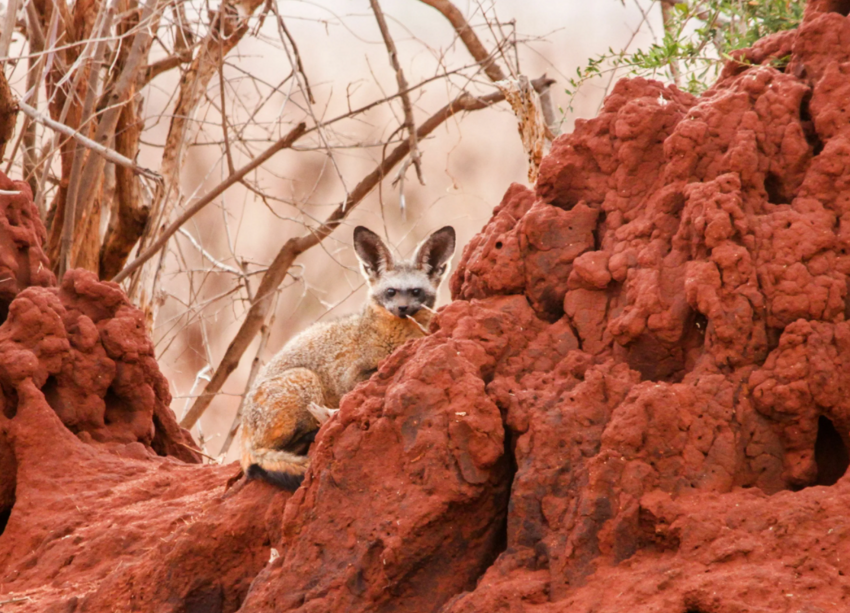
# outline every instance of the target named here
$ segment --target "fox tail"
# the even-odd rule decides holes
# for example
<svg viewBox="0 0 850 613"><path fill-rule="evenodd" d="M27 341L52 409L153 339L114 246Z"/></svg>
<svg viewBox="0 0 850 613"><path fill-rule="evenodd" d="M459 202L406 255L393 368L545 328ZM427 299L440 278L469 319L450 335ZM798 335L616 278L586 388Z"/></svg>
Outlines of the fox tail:
<svg viewBox="0 0 850 613"><path fill-rule="evenodd" d="M260 479L288 491L294 491L299 487L310 464L308 457L280 450L266 449L254 449L251 454L250 462L245 470L246 475L248 479Z"/></svg>

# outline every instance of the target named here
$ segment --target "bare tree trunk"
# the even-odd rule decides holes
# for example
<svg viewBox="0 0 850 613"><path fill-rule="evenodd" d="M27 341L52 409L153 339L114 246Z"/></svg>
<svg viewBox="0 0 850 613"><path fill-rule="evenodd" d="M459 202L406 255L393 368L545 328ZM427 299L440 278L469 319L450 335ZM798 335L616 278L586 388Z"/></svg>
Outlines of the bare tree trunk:
<svg viewBox="0 0 850 613"><path fill-rule="evenodd" d="M122 166L115 166L115 198L112 204L110 221L99 257L99 274L101 278L110 279L120 271L143 232L149 216L149 207L142 204L138 181L134 172ZM138 150L142 124L138 117L135 104L126 104L123 109L117 128L115 140L115 147L118 152L126 156L135 155Z"/></svg>
<svg viewBox="0 0 850 613"><path fill-rule="evenodd" d="M7 144L13 138L18 109L3 70L0 68L0 160L2 160Z"/></svg>

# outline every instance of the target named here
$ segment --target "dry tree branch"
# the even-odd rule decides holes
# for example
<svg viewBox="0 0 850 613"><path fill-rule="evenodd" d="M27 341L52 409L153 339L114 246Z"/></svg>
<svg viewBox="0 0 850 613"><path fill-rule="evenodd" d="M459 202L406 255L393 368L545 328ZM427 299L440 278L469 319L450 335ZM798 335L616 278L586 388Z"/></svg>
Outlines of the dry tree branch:
<svg viewBox="0 0 850 613"><path fill-rule="evenodd" d="M44 125L61 134L75 140L85 147L96 153L108 161L126 168L138 174L160 183L163 179L159 173L141 166L121 154L86 137L64 124L45 116L29 105L19 100L17 104L22 112L33 120Z"/></svg>
<svg viewBox="0 0 850 613"><path fill-rule="evenodd" d="M160 0L148 0L142 9L139 19L139 29L135 36L129 53L120 74L111 90L106 93L105 98L99 106L107 108L100 118L94 140L104 146L113 137L123 107L135 92L135 84L139 70L146 59L153 39L149 21L158 9ZM94 200L93 196L99 185L98 177L102 174L105 161L102 157L92 157L87 162L82 174L84 187L86 186L83 202L89 203ZM84 212L79 210L78 218Z"/></svg>
<svg viewBox="0 0 850 613"><path fill-rule="evenodd" d="M233 371L237 368L242 356L263 325L270 306L270 298L283 279L296 258L325 239L395 166L410 153L410 140L401 143L371 172L358 183L345 201L338 206L319 227L300 237L290 239L284 244L266 273L256 294L256 298L236 335L228 347L218 367L204 390L181 421L181 426L191 428L200 418ZM479 110L504 100L504 94L498 92L479 98L464 92L420 125L416 136L421 140L455 114L462 112ZM552 85L553 80L542 77L532 82L536 90Z"/></svg>
<svg viewBox="0 0 850 613"><path fill-rule="evenodd" d="M7 4L5 18L5 23L0 34L0 57L7 57L11 43L16 24L16 19L19 0L10 0Z"/></svg>
<svg viewBox="0 0 850 613"><path fill-rule="evenodd" d="M554 107L551 96L551 88L547 88L539 93L540 106L547 131L547 138L551 141L560 134L559 121L555 114Z"/></svg>
<svg viewBox="0 0 850 613"><path fill-rule="evenodd" d="M274 315L272 315L268 324L262 324L260 332L260 340L255 357L252 361L250 370L241 400L233 420L227 433L225 439L219 452L219 458L224 458L228 452L231 445L241 424L241 419L245 401L252 387L261 366L261 357L265 350L274 322Z"/></svg>
<svg viewBox="0 0 850 613"><path fill-rule="evenodd" d="M192 50L195 44L193 33L187 22L184 2L174 2L171 7L175 20L175 40L174 53L149 65L146 69L141 85L146 85L156 77L165 72L192 60Z"/></svg>
<svg viewBox="0 0 850 613"><path fill-rule="evenodd" d="M234 184L241 181L250 172L261 165L279 151L291 147L306 131L306 124L300 123L286 135L249 162L214 188L203 197L188 208L161 233L158 239L120 272L111 279L115 282L121 282L162 249L173 234L187 221Z"/></svg>
<svg viewBox="0 0 850 613"><path fill-rule="evenodd" d="M302 75L308 100L312 104L316 103L307 75L304 69L299 49L292 35L289 31L282 17L279 17L279 26L292 46L295 60L295 69Z"/></svg>
<svg viewBox="0 0 850 613"><path fill-rule="evenodd" d="M11 89L7 81L4 71L0 67L0 158L2 158L6 146L9 140L13 137L18 109Z"/></svg>
<svg viewBox="0 0 850 613"><path fill-rule="evenodd" d="M36 123L27 116L22 129L23 154L22 171L23 177L29 184L34 195L38 184L34 173L36 141ZM25 97L37 109L42 72L46 62L43 56L28 59L26 87L27 91ZM31 50L38 52L44 51L45 42L39 21L39 17L34 2L30 1L26 3L28 37ZM10 164L15 156L10 157ZM43 217L44 211L40 211Z"/></svg>
<svg viewBox="0 0 850 613"><path fill-rule="evenodd" d="M71 250L77 222L77 212L79 189L83 179L81 175L85 156L85 147L77 140L65 202L65 210L60 247L57 276L61 279L71 264L70 260ZM86 95L80 118L81 127L87 124L92 115L99 77L99 67L103 60L106 50L106 44L105 35L111 26L114 13L114 4L110 4L102 16L100 27L97 34L99 40L91 57L87 59L89 77L86 91Z"/></svg>
<svg viewBox="0 0 850 613"><path fill-rule="evenodd" d="M196 55L180 82L179 92L166 139L161 166L164 183L158 190L150 209L150 214L146 228L140 238L139 249L145 249L149 243L163 244L161 227L170 216L179 188L179 179L186 155L186 143L196 126L193 117L211 78L218 72L219 58L228 54L248 31L247 19L239 16L239 11L226 2L220 5L209 31L200 44ZM151 300L161 266L152 269L142 268L135 273L127 293L146 311L149 319L153 319L156 306ZM262 0L246 0L239 5L250 16L262 4Z"/></svg>
<svg viewBox="0 0 850 613"><path fill-rule="evenodd" d="M481 66L489 78L494 82L504 80L506 76L495 60L494 56L488 52L478 37L469 25L460 10L449 0L419 0L425 4L439 11L451 24L472 56Z"/></svg>
<svg viewBox="0 0 850 613"><path fill-rule="evenodd" d="M179 66L191 60L192 56L191 49L185 49L177 53L161 59L148 66L142 84L145 85L161 74Z"/></svg>
<svg viewBox="0 0 850 613"><path fill-rule="evenodd" d="M224 75L224 53L220 44L219 51L219 62L218 66L219 78L219 88L221 109L221 126L224 143L224 148L228 171L232 175L235 171L235 167L231 150L228 129L228 123L226 109L225 82Z"/></svg>
<svg viewBox="0 0 850 613"><path fill-rule="evenodd" d="M58 62L48 74L49 107L53 118L85 134L93 130L92 140L103 147L110 147L125 104L135 98L135 84L141 68L144 64L158 26L161 0L150 0L122 13L113 30L109 27L102 37L101 26L107 15L119 5L119 0L79 0L74 5L73 21L63 35L71 44L65 53L69 69L63 71ZM49 231L48 252L58 273L71 266L80 266L97 271L100 251L100 224L105 182L113 174L104 172L106 161L101 155L87 155L74 141L60 143L61 174L47 219ZM110 53L106 63L111 69L101 72L100 66L93 67L90 61L105 42ZM93 89L103 91L96 103L97 113L87 114L83 99L93 95ZM38 199L44 198L44 184L51 171L50 162L51 152L41 171ZM72 236L70 250L66 245ZM93 21L94 10L99 16ZM53 41L50 52L55 52ZM101 83L97 89L90 86Z"/></svg>
<svg viewBox="0 0 850 613"><path fill-rule="evenodd" d="M100 278L109 278L121 270L147 223L149 209L144 202L140 188L140 183L132 172L122 166L114 166L115 183L114 193L111 199L109 221L107 230L102 240L99 256L98 269ZM138 152L141 138L142 126L135 103L124 106L115 134L115 148L119 153L134 155Z"/></svg>
<svg viewBox="0 0 850 613"><path fill-rule="evenodd" d="M90 40L84 42L84 46L72 68L68 67L64 55L77 50L68 45L63 54L56 42L67 37L72 23L72 18L65 3L57 2L37 7L45 14L52 5L45 43L47 50L43 52L47 58L44 69L47 83L47 104L53 120L73 130L80 125L73 109L76 96L82 82L84 71L74 69L79 61L90 53L96 43ZM36 205L39 211L45 211L46 186L54 154L59 152L63 172L70 172L70 166L66 166L66 160L71 154L70 139L61 140L59 131L54 128L52 143L47 142L39 161L32 169L37 173L33 180L38 184L35 193ZM53 201L53 206L45 214L49 229L48 246L48 257L56 256L58 240L53 240L58 234L59 221L64 213L64 193L60 182L60 188ZM62 29L60 33L60 17L63 22ZM70 80L70 87L64 86ZM61 111L57 111L61 104Z"/></svg>
<svg viewBox="0 0 850 613"><path fill-rule="evenodd" d="M408 85L399 61L396 46L391 36L383 13L378 0L370 0L370 4L375 16L389 55L391 64L395 72L404 114L404 126L409 135L411 152L410 157L415 168L420 184L425 184L421 166L421 156L418 148L416 132L411 101L407 93Z"/></svg>

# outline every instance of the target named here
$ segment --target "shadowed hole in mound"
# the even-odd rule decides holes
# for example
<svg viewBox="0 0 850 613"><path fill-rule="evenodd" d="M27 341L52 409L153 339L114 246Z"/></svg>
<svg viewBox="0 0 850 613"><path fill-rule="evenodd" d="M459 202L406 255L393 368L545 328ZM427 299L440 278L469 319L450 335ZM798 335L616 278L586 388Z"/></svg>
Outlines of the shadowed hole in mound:
<svg viewBox="0 0 850 613"><path fill-rule="evenodd" d="M0 325L5 322L8 316L9 306L10 303L4 300L0 300Z"/></svg>
<svg viewBox="0 0 850 613"><path fill-rule="evenodd" d="M827 12L831 12L838 13L845 17L850 16L850 0L828 0L825 4L824 8Z"/></svg>
<svg viewBox="0 0 850 613"><path fill-rule="evenodd" d="M784 187L782 184L781 178L775 173L769 172L766 177L764 183L764 187L768 197L768 201L772 204L784 204L789 201L788 197L784 192Z"/></svg>
<svg viewBox="0 0 850 613"><path fill-rule="evenodd" d="M0 404L2 404L2 411L4 416L8 419L13 419L16 415L18 402L17 393L14 388L8 389L4 387L0 390L3 396L0 400Z"/></svg>
<svg viewBox="0 0 850 613"><path fill-rule="evenodd" d="M104 421L105 425L121 424L131 422L133 417L133 410L126 400L120 396L110 387L104 397L105 410L104 417Z"/></svg>
<svg viewBox="0 0 850 613"><path fill-rule="evenodd" d="M832 486L845 474L850 463L847 446L831 420L824 416L820 416L818 423L818 432L815 445L815 459L817 466L817 477L815 485Z"/></svg>
<svg viewBox="0 0 850 613"><path fill-rule="evenodd" d="M514 482L518 468L516 458L516 437L514 432L505 425L504 428L504 454L507 461L506 480L509 485L505 498L502 511L503 515L500 521L500 527L493 547L492 558L487 565L488 569L502 553L507 549L508 541L508 507L511 497ZM507 417L503 414L503 425Z"/></svg>
<svg viewBox="0 0 850 613"><path fill-rule="evenodd" d="M11 446L4 438L0 437L0 536L4 531L16 501L17 475L17 461L13 450Z"/></svg>
<svg viewBox="0 0 850 613"><path fill-rule="evenodd" d="M63 402L58 390L58 380L52 375L50 375L41 389L44 399L71 432L75 434L79 433L79 428L74 424L68 425L69 419Z"/></svg>
<svg viewBox="0 0 850 613"><path fill-rule="evenodd" d="M154 432L154 436L151 442L151 447L157 455L164 457L168 455L168 444L171 440L162 424L160 417L155 412L153 416Z"/></svg>
<svg viewBox="0 0 850 613"><path fill-rule="evenodd" d="M766 327L766 333L767 347L768 353L772 351L778 347L784 328L772 327Z"/></svg>
<svg viewBox="0 0 850 613"><path fill-rule="evenodd" d="M845 302L845 320L850 320L850 278L848 278L846 283L847 287L847 292ZM845 255L845 249L839 250L841 255Z"/></svg>
<svg viewBox="0 0 850 613"><path fill-rule="evenodd" d="M480 559L476 576L470 582L464 591L472 591L485 574L507 548L508 544L508 523L509 505L517 471L516 452L516 433L504 425L504 474L498 478L508 484L506 489L496 501L497 513L494 517L494 523L497 527L493 531L489 549ZM503 423L506 418L506 411L500 407Z"/></svg>
<svg viewBox="0 0 850 613"><path fill-rule="evenodd" d="M12 511L12 505L7 508L0 508L0 536L4 533L6 527Z"/></svg>
<svg viewBox="0 0 850 613"><path fill-rule="evenodd" d="M800 118L801 124L807 143L812 147L814 156L819 155L823 149L824 145L816 131L810 110L810 103L812 96L812 92L808 91L802 98L800 109Z"/></svg>
<svg viewBox="0 0 850 613"><path fill-rule="evenodd" d="M634 341L625 346L627 362L630 368L639 372L643 381L669 382L674 383L679 382L683 379L685 372L685 362L683 349L679 347L671 348L662 343L654 336L650 334L643 334Z"/></svg>
<svg viewBox="0 0 850 613"><path fill-rule="evenodd" d="M212 583L207 580L203 580L200 584L193 587L185 598L181 607L176 610L182 613L222 613L224 610L224 599L225 599L223 587L218 582Z"/></svg>
<svg viewBox="0 0 850 613"><path fill-rule="evenodd" d="M598 251L602 249L602 240L605 234L607 226L605 224L606 218L607 216L605 212L600 210L595 227L594 226L593 232L594 250Z"/></svg>
<svg viewBox="0 0 850 613"><path fill-rule="evenodd" d="M684 323L682 337L674 347L662 342L650 334L643 334L633 342L625 346L627 353L627 362L631 368L640 372L642 381L655 381L673 383L681 382L686 374L691 371L704 351L705 337L709 322L704 314L691 310Z"/></svg>

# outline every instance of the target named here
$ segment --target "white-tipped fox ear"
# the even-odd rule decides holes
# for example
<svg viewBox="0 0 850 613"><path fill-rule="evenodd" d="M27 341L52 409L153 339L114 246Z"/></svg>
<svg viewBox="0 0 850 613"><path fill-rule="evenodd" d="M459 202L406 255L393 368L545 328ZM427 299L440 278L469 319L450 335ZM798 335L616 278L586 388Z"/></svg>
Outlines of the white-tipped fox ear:
<svg viewBox="0 0 850 613"><path fill-rule="evenodd" d="M435 285L440 282L447 269L449 261L454 253L456 241L455 230L450 226L446 226L432 233L417 249L414 259L415 265L426 273Z"/></svg>
<svg viewBox="0 0 850 613"><path fill-rule="evenodd" d="M356 254L360 262L363 275L370 283L376 281L383 273L393 268L393 259L389 250L377 234L362 226L357 226L354 231L353 240Z"/></svg>

